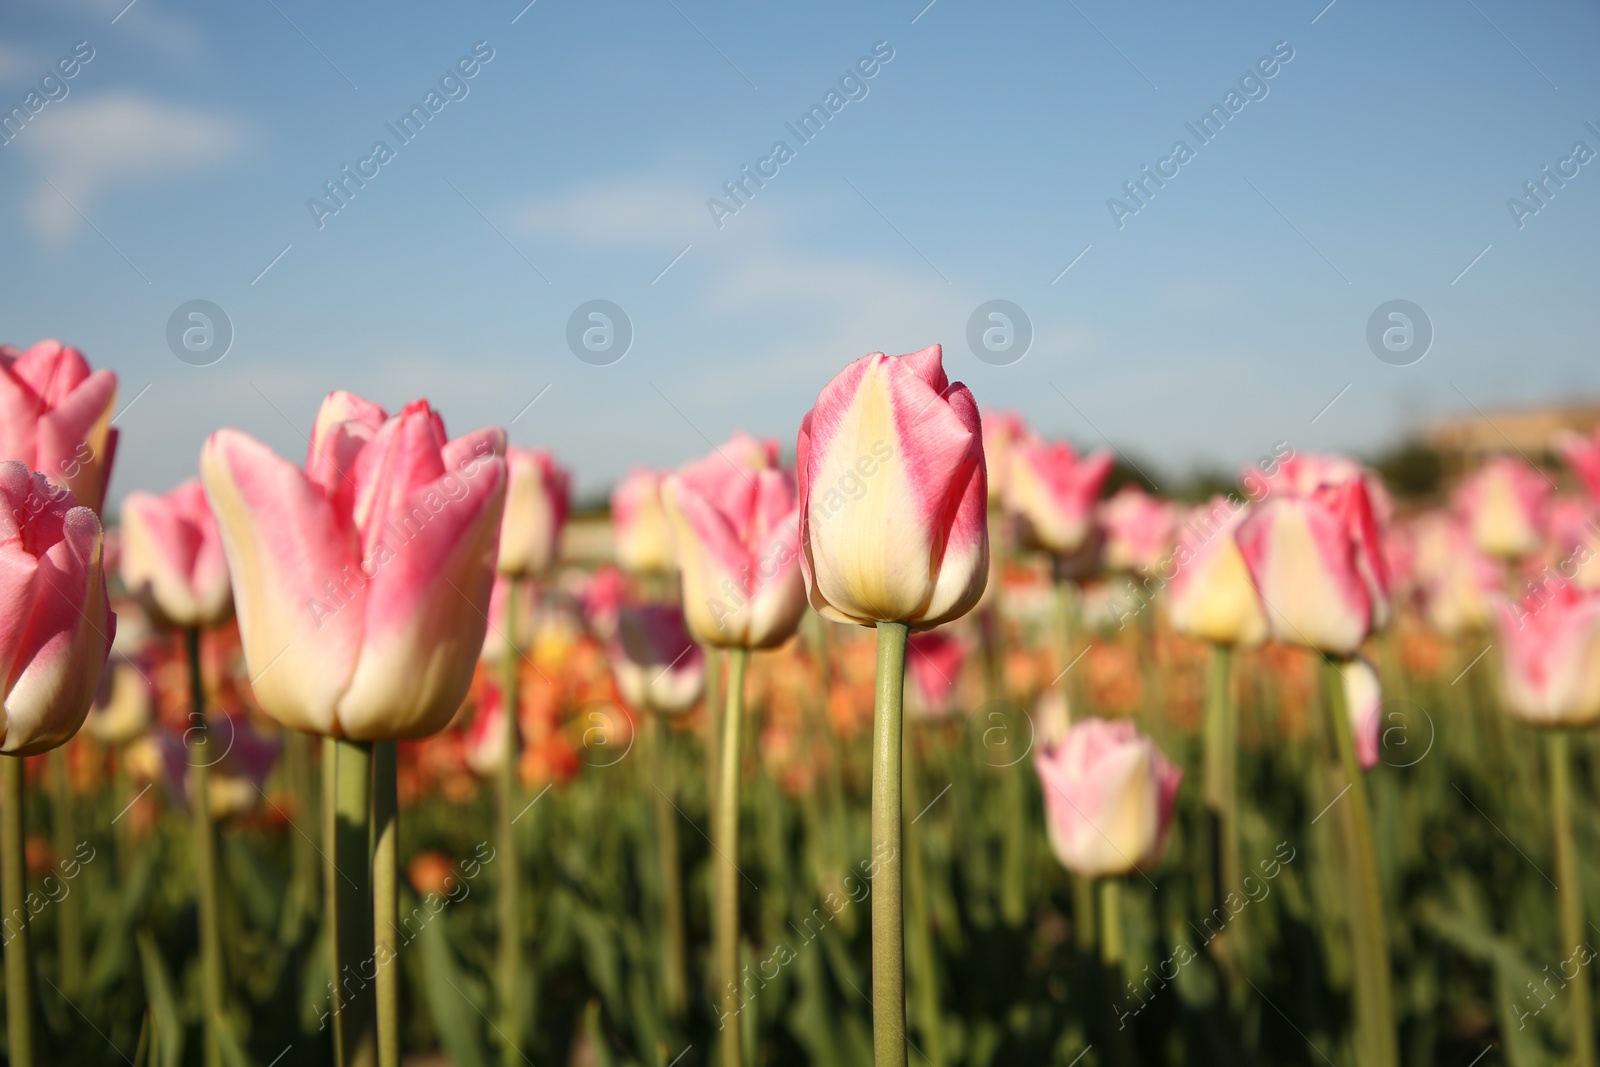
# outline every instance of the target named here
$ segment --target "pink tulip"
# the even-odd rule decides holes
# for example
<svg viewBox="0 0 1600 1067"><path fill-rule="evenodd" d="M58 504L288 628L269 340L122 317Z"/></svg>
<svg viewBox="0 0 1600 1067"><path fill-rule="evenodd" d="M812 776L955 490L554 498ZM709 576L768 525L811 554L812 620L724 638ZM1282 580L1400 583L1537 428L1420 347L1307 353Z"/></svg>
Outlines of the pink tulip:
<svg viewBox="0 0 1600 1067"><path fill-rule="evenodd" d="M508 476L497 566L500 573L521 577L536 577L546 574L558 558L560 537L570 508L570 476L546 450L511 446L505 451Z"/></svg>
<svg viewBox="0 0 1600 1067"><path fill-rule="evenodd" d="M617 567L602 565L586 578L578 594L578 602L581 615L590 632L604 641L608 641L615 635L622 607L628 596L627 579Z"/></svg>
<svg viewBox="0 0 1600 1067"><path fill-rule="evenodd" d="M751 450L740 443L753 440L740 435L726 445L665 479L662 491L683 578L683 605L689 629L699 643L720 647L770 648L793 635L805 606L798 545L799 501L792 475L774 468L749 465L776 454L776 444Z"/></svg>
<svg viewBox="0 0 1600 1067"><path fill-rule="evenodd" d="M1435 630L1448 636L1485 629L1491 621L1492 601L1504 584L1505 565L1477 549L1463 520L1452 512L1435 511L1423 514L1413 522L1415 584L1420 595L1425 616Z"/></svg>
<svg viewBox="0 0 1600 1067"><path fill-rule="evenodd" d="M1167 589L1169 619L1175 631L1218 644L1249 646L1261 643L1268 635L1268 621L1235 536L1249 506L1218 494L1205 505L1193 509L1181 523L1171 563L1173 570Z"/></svg>
<svg viewBox="0 0 1600 1067"><path fill-rule="evenodd" d="M1520 602L1501 600L1496 605L1501 661L1501 686L1508 710L1530 724L1540 726L1588 726L1600 719L1600 593L1585 592L1564 584L1552 585Z"/></svg>
<svg viewBox="0 0 1600 1067"><path fill-rule="evenodd" d="M1061 557L1075 553L1086 545L1092 531L1094 508L1114 463L1110 453L1103 450L1081 458L1067 442L1050 443L1034 440L1017 443L1012 449L1005 509L1019 517L1024 541Z"/></svg>
<svg viewBox="0 0 1600 1067"><path fill-rule="evenodd" d="M1455 506L1466 521L1475 542L1482 551L1499 558L1513 559L1530 555L1540 549L1545 505L1553 487L1544 475L1526 462L1499 455L1491 459L1459 486L1454 497Z"/></svg>
<svg viewBox="0 0 1600 1067"><path fill-rule="evenodd" d="M145 670L135 662L113 653L103 671L95 699L85 721L84 730L102 745L122 746L130 743L145 733L155 717L155 689Z"/></svg>
<svg viewBox="0 0 1600 1067"><path fill-rule="evenodd" d="M909 639L905 670L907 705L913 714L923 719L945 719L954 709L959 677L970 651L968 643L939 629L912 635Z"/></svg>
<svg viewBox="0 0 1600 1067"><path fill-rule="evenodd" d="M1572 431L1566 431L1557 435L1553 444L1554 449L1565 461L1593 499L1600 502L1600 427L1596 427L1591 435L1585 436Z"/></svg>
<svg viewBox="0 0 1600 1067"><path fill-rule="evenodd" d="M232 612L231 586L219 531L199 479L191 479L163 496L137 491L127 495L121 510L121 571L125 585L155 619L169 627L188 628L214 626L226 620Z"/></svg>
<svg viewBox="0 0 1600 1067"><path fill-rule="evenodd" d="M616 559L623 568L636 573L671 572L675 564L670 528L661 498L661 486L669 472L640 467L633 470L615 487L611 499L611 517Z"/></svg>
<svg viewBox="0 0 1600 1067"><path fill-rule="evenodd" d="M618 688L624 700L634 709L666 715L677 715L692 709L699 699L705 684L706 662L703 649L692 641L681 610L676 606L651 604L623 606L609 656Z"/></svg>
<svg viewBox="0 0 1600 1067"><path fill-rule="evenodd" d="M485 632L506 483L503 432L488 428L448 441L441 418L422 400L392 417L350 394L334 393L325 402L314 429L305 471L238 430L214 432L201 451L201 476L219 525L233 583L242 641L256 696L269 715L292 729L361 740L418 738L445 727L467 691Z"/></svg>
<svg viewBox="0 0 1600 1067"><path fill-rule="evenodd" d="M1087 878L1115 877L1157 865L1164 854L1182 774L1131 721L1090 718L1073 725L1059 744L1040 744L1035 750L1035 767L1041 781L1050 843L1059 861L1074 873Z"/></svg>
<svg viewBox="0 0 1600 1067"><path fill-rule="evenodd" d="M463 755L469 768L480 778L492 779L503 764L506 750L505 705L504 694L498 686L491 683L483 686L478 697L476 713L464 733Z"/></svg>
<svg viewBox="0 0 1600 1067"><path fill-rule="evenodd" d="M1165 561L1174 539L1178 508L1170 502L1148 494L1136 486L1129 485L1098 506L1098 518L1105 532L1102 560L1109 569L1143 574L1152 572Z"/></svg>
<svg viewBox="0 0 1600 1067"><path fill-rule="evenodd" d="M1031 432L1022 416L1016 412L991 410L981 413L984 452L986 463L988 499L991 506L1001 504L1006 496L1013 447L1031 438Z"/></svg>
<svg viewBox="0 0 1600 1067"><path fill-rule="evenodd" d="M1347 712L1351 726L1358 760L1362 770L1369 770L1379 762L1382 706L1381 682L1375 668L1365 658L1355 657L1340 664Z"/></svg>
<svg viewBox="0 0 1600 1067"><path fill-rule="evenodd" d="M1363 479L1353 478L1338 484L1322 484L1306 497L1283 491L1254 506L1235 534L1255 586L1266 607L1272 633L1278 639L1335 655L1352 656L1368 634L1386 625L1390 614L1387 574L1381 552L1379 531Z"/></svg>
<svg viewBox="0 0 1600 1067"><path fill-rule="evenodd" d="M871 625L881 621L907 622L915 629L928 629L963 615L976 604L989 577L986 476L980 422L975 401L965 385L949 382L942 367L942 349L936 345L901 358L875 353L851 363L822 389L812 410L802 420L798 440L805 577L811 605L827 619Z"/></svg>
<svg viewBox="0 0 1600 1067"><path fill-rule="evenodd" d="M81 352L52 339L39 341L24 352L0 345L0 460L14 460L43 473L52 483L71 490L78 503L100 513L119 435L110 425L117 392L117 377L109 370L91 371Z"/></svg>
<svg viewBox="0 0 1600 1067"><path fill-rule="evenodd" d="M101 524L92 510L76 505L70 492L50 484L42 473L31 473L21 462L0 462L0 663L5 727L0 752L15 756L32 755L60 746L77 732L93 702L115 629L115 616L110 610L103 577Z"/></svg>
<svg viewBox="0 0 1600 1067"><path fill-rule="evenodd" d="M1581 589L1600 589L1600 505L1587 498L1563 496L1551 502L1547 514L1548 547L1553 558L1550 568L1560 580L1572 581Z"/></svg>
<svg viewBox="0 0 1600 1067"><path fill-rule="evenodd" d="M1334 455L1290 452L1287 456L1246 468L1241 477L1241 483L1251 501L1258 501L1270 495L1311 496L1319 487L1341 485L1349 481L1358 481L1363 485L1377 523L1384 528L1393 520L1395 508L1387 489L1376 473L1357 461Z"/></svg>
<svg viewBox="0 0 1600 1067"><path fill-rule="evenodd" d="M538 591L531 582L517 582L516 614L514 627L508 614L512 582L510 578L497 572L491 590L486 631L479 658L483 662L500 662L513 647L516 653L525 652L531 645L532 637L538 618Z"/></svg>

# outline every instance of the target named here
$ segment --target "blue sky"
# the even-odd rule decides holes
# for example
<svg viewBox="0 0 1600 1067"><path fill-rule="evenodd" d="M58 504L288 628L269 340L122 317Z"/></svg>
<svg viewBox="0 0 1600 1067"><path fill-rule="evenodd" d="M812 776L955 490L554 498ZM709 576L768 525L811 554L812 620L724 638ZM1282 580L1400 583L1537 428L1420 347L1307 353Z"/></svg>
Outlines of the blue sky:
<svg viewBox="0 0 1600 1067"><path fill-rule="evenodd" d="M247 0L224 6L154 0L55 0L12 6L0 31L0 108L14 108L82 40L95 55L0 151L0 337L17 344L57 335L119 373L127 409L112 496L185 478L209 429L235 424L297 457L321 394L343 386L391 406L425 394L455 431L510 422L512 440L554 448L592 496L632 464L676 465L741 427L791 441L819 387L850 358L944 343L947 368L988 406L1020 408L1040 429L1089 445L1110 439L1157 473L1244 462L1284 439L1297 448L1377 449L1436 413L1598 392L1600 160L1587 164L1519 228L1505 203L1600 128L1600 11L1575 2L1304 3L979 5L963 0L750 6L697 0L324 5L298 0ZM371 149L479 41L494 54L321 229L306 203ZM1403 368L1378 361L1365 342L1368 316L1391 298L1420 304L1436 332L1427 358ZM595 297L623 307L636 335L625 359L605 367L579 361L565 343L568 315ZM197 298L222 307L236 335L226 359L202 368L177 360L165 340L172 310ZM1026 357L1005 367L979 362L966 342L968 316L991 298L1024 308L1035 336ZM1187 130L1277 46L1294 54L1208 145ZM894 53L806 145L787 130L881 42ZM1196 154L1120 229L1106 203L1182 138ZM783 139L795 156L719 229L706 202Z"/></svg>

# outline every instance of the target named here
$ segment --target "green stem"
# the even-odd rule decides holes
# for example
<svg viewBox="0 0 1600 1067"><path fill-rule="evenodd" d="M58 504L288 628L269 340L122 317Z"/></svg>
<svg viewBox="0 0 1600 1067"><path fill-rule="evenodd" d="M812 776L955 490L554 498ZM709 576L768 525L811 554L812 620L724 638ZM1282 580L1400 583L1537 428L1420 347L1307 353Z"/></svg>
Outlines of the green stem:
<svg viewBox="0 0 1600 1067"><path fill-rule="evenodd" d="M649 713L646 717L646 740L654 789L654 811L661 889L662 927L662 969L663 999L669 1016L675 1019L683 1015L686 999L685 960L686 956L681 873L677 821L667 748L670 735L660 715Z"/></svg>
<svg viewBox="0 0 1600 1067"><path fill-rule="evenodd" d="M331 868L327 873L332 907L332 968L335 1042L338 1067L372 1067L377 1061L377 1044L375 998L370 981L374 957L371 867L371 783L372 743L342 738L330 738L332 797L325 797L325 828L331 828L333 838L328 852Z"/></svg>
<svg viewBox="0 0 1600 1067"><path fill-rule="evenodd" d="M1222 644L1211 644L1208 664L1207 691L1204 726L1205 802L1211 821L1211 876L1210 908L1212 912L1221 907L1227 894L1240 888L1242 875L1239 847L1237 766L1238 740L1237 708L1232 695L1231 678L1232 648ZM1216 944L1220 951L1226 942L1228 954L1237 967L1242 959L1244 939L1242 926L1236 921L1228 926L1227 939L1219 939Z"/></svg>
<svg viewBox="0 0 1600 1067"><path fill-rule="evenodd" d="M704 700L705 712L705 741L707 809L710 814L716 811L716 790L721 768L720 755L724 695L722 687L723 679L723 656L718 648L707 646L705 650L706 662L706 683Z"/></svg>
<svg viewBox="0 0 1600 1067"><path fill-rule="evenodd" d="M289 897L285 908L281 930L281 940L285 945L298 943L306 918L315 913L319 891L316 843L304 834L296 832L289 835L291 843L291 871ZM316 790L312 776L310 736L295 730L287 730L284 737L284 758L286 775L297 813L315 813L317 805Z"/></svg>
<svg viewBox="0 0 1600 1067"><path fill-rule="evenodd" d="M201 633L197 627L185 631L191 696L190 727L186 732L189 772L191 826L197 882L200 946L201 950L204 1053L206 1067L222 1067L221 1032L224 1004L224 985L215 832L209 805L209 769L220 757L210 742L205 718L206 700L201 653Z"/></svg>
<svg viewBox="0 0 1600 1067"><path fill-rule="evenodd" d="M1546 736L1550 781L1552 818L1555 840L1556 876L1559 886L1556 894L1562 940L1560 951L1563 958L1574 955L1584 943L1584 911L1580 877L1576 856L1571 807L1571 767L1567 732L1552 729ZM1588 969L1580 965L1575 976L1568 981L1567 995L1570 1006L1571 1045L1578 1067L1595 1067L1595 1037Z"/></svg>
<svg viewBox="0 0 1600 1067"><path fill-rule="evenodd" d="M0 903L4 909L4 934L5 980L10 1067L34 1067L34 976L28 925L25 844L23 756L0 755Z"/></svg>
<svg viewBox="0 0 1600 1067"><path fill-rule="evenodd" d="M1366 1051L1357 1058L1378 1067L1398 1067L1399 1061L1386 914L1378 872L1364 772L1360 768L1345 700L1344 685L1339 662L1324 659L1323 670L1327 709L1343 774L1348 783L1348 795L1337 801L1337 812L1345 842L1353 966L1353 998L1358 1047Z"/></svg>
<svg viewBox="0 0 1600 1067"><path fill-rule="evenodd" d="M1070 877L1073 899L1073 927L1075 948L1084 956L1092 959L1095 951L1096 939L1095 903L1094 880L1073 873Z"/></svg>
<svg viewBox="0 0 1600 1067"><path fill-rule="evenodd" d="M1100 946L1101 960L1112 990L1116 990L1123 981L1124 941L1121 907L1121 882L1116 878L1109 877L1098 880L1101 928Z"/></svg>
<svg viewBox="0 0 1600 1067"><path fill-rule="evenodd" d="M372 814L375 846L373 856L374 916L374 957L378 1026L378 1060L380 1067L400 1067L400 972L397 952L398 910L398 827L397 754L394 740L382 740L373 744L372 795Z"/></svg>
<svg viewBox="0 0 1600 1067"><path fill-rule="evenodd" d="M523 1061L518 1003L522 988L521 967L522 940L519 915L520 875L513 822L517 818L520 690L518 632L519 577L510 577L507 595L505 649L500 667L503 712L503 753L496 777L496 848L503 861L496 890L499 938L496 968L499 988L501 1053L502 1063L510 1067Z"/></svg>
<svg viewBox="0 0 1600 1067"><path fill-rule="evenodd" d="M728 651L727 703L720 746L720 771L715 800L713 839L718 858L715 873L715 954L720 1005L719 1016L721 1067L742 1067L740 1003L738 986L739 954L739 821L741 732L744 709L745 674L750 650L732 647Z"/></svg>
<svg viewBox="0 0 1600 1067"><path fill-rule="evenodd" d="M901 789L904 668L909 626L900 622L880 622L877 626L878 649L872 759L871 828L872 859L878 866L872 893L872 986L874 1067L904 1067L907 1061L905 1040Z"/></svg>
<svg viewBox="0 0 1600 1067"><path fill-rule="evenodd" d="M919 1016L917 1028L922 1044L920 1050L924 1058L934 1067L944 1067L946 1060L943 1049L938 963L931 931L925 863L925 838L914 831L905 853L906 873L906 913L909 932L907 959L915 979L914 993ZM903 768L903 816L914 821L922 810L913 745L907 747Z"/></svg>
<svg viewBox="0 0 1600 1067"><path fill-rule="evenodd" d="M69 893L57 903L58 967L61 991L69 999L75 997L81 986L83 973L83 954L80 895ZM50 768L52 784L52 834L55 854L59 857L71 855L76 845L74 826L74 801L70 780L66 747L64 745L50 751Z"/></svg>

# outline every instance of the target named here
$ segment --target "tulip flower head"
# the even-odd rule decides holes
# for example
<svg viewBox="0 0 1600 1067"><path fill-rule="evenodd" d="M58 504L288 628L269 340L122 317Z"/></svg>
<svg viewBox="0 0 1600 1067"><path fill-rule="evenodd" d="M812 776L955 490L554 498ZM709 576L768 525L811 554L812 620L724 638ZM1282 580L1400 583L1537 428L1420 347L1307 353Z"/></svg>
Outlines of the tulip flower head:
<svg viewBox="0 0 1600 1067"><path fill-rule="evenodd" d="M119 434L110 424L117 393L117 378L110 370L91 371L81 352L52 339L39 341L24 352L0 344L0 460L14 460L45 475L50 482L71 491L77 503L99 513L102 507Z"/></svg>
<svg viewBox="0 0 1600 1067"><path fill-rule="evenodd" d="M557 465L548 451L510 446L506 451L507 483L497 566L502 574L519 577L537 577L547 573L557 560L560 538L570 507L570 474Z"/></svg>
<svg viewBox="0 0 1600 1067"><path fill-rule="evenodd" d="M1360 657L1354 657L1340 664L1347 713L1350 721L1358 762L1363 770L1369 770L1379 762L1382 706L1381 683L1377 672L1370 662Z"/></svg>
<svg viewBox="0 0 1600 1067"><path fill-rule="evenodd" d="M990 505L1001 505L1004 501L1009 480L1012 448L1019 443L1026 441L1032 436L1023 417L1016 412L991 410L981 413L988 496Z"/></svg>
<svg viewBox="0 0 1600 1067"><path fill-rule="evenodd" d="M480 778L492 779L504 761L506 750L506 707L503 690L497 685L489 683L483 686L478 695L476 713L464 733L464 758L470 769Z"/></svg>
<svg viewBox="0 0 1600 1067"><path fill-rule="evenodd" d="M1155 866L1164 855L1182 774L1131 721L1088 718L1072 726L1058 744L1042 744L1035 749L1035 767L1042 784L1050 843L1059 861L1076 874L1089 878L1114 877Z"/></svg>
<svg viewBox="0 0 1600 1067"><path fill-rule="evenodd" d="M31 472L20 462L0 462L0 671L5 719L0 753L16 756L33 755L62 745L79 730L93 701L115 630L115 617L108 606L102 566L102 528L93 510L77 505L71 493L49 483L43 474Z"/></svg>
<svg viewBox="0 0 1600 1067"><path fill-rule="evenodd" d="M154 720L155 708L155 693L153 685L143 670L133 661L113 655L104 669L96 696L83 728L96 740L105 745L120 746L128 744L144 734Z"/></svg>
<svg viewBox="0 0 1600 1067"><path fill-rule="evenodd" d="M1414 579L1428 624L1440 633L1451 636L1487 628L1492 619L1492 603L1504 586L1505 564L1479 550L1463 520L1453 512L1433 511L1419 517L1413 522L1414 558Z"/></svg>
<svg viewBox="0 0 1600 1067"><path fill-rule="evenodd" d="M1259 645L1268 635L1268 621L1234 534L1247 515L1247 506L1220 494L1190 512L1181 524L1172 560L1173 574L1167 587L1169 620L1176 631L1214 643L1243 646Z"/></svg>
<svg viewBox="0 0 1600 1067"><path fill-rule="evenodd" d="M898 358L876 352L850 364L822 389L812 410L803 418L798 437L804 577L811 605L826 618L872 626L879 622L902 622L926 630L967 613L979 600L988 578L987 490L982 434L976 403L964 384L949 382L942 367L942 350L938 345Z"/></svg>
<svg viewBox="0 0 1600 1067"><path fill-rule="evenodd" d="M212 627L226 620L232 613L231 586L219 531L199 479L191 479L163 496L134 491L122 502L120 563L124 583L154 620L172 628Z"/></svg>
<svg viewBox="0 0 1600 1067"><path fill-rule="evenodd" d="M689 711L698 702L705 683L706 664L704 650L693 642L679 608L670 605L650 604L622 607L609 656L619 691L632 708L671 716Z"/></svg>
<svg viewBox="0 0 1600 1067"><path fill-rule="evenodd" d="M1114 463L1110 453L1102 450L1083 458L1068 443L1031 440L1017 443L1012 447L1005 501L1006 509L1018 517L1024 542L1059 556L1070 555L1085 547L1093 530L1094 508Z"/></svg>
<svg viewBox="0 0 1600 1067"><path fill-rule="evenodd" d="M636 573L657 573L673 570L675 563L670 527L661 498L661 487L669 472L636 467L626 475L613 491L611 499L612 527L617 561L624 569Z"/></svg>
<svg viewBox="0 0 1600 1067"><path fill-rule="evenodd" d="M1174 538L1177 519L1177 508L1170 502L1151 495L1130 484L1099 505L1098 516L1105 533L1103 561L1112 570L1146 574L1154 571L1165 558Z"/></svg>
<svg viewBox="0 0 1600 1067"><path fill-rule="evenodd" d="M484 637L506 488L503 432L486 428L449 441L441 419L425 401L416 401L394 416L348 392L329 395L316 421L304 471L239 430L221 429L208 438L201 455L201 476L221 531L232 580L243 646L256 698L267 713L288 728L361 740L418 738L446 726L465 696Z"/></svg>
<svg viewBox="0 0 1600 1067"><path fill-rule="evenodd" d="M1547 515L1548 547L1553 558L1551 566L1561 579L1574 582L1581 589L1600 589L1600 505L1587 498L1564 496L1551 502Z"/></svg>
<svg viewBox="0 0 1600 1067"><path fill-rule="evenodd" d="M1589 726L1600 720L1600 593L1581 591L1568 584L1553 584L1518 603L1503 599L1495 606L1502 663L1501 684L1506 705L1513 714L1530 725L1558 727Z"/></svg>
<svg viewBox="0 0 1600 1067"><path fill-rule="evenodd" d="M1456 491L1454 504L1467 523L1474 541L1480 550L1498 558L1516 559L1530 555L1541 547L1545 505L1554 487L1543 473L1524 461L1497 455L1466 479Z"/></svg>
<svg viewBox="0 0 1600 1067"><path fill-rule="evenodd" d="M662 491L683 581L683 605L690 632L700 643L718 647L770 648L793 635L805 606L798 541L800 514L798 497L791 473L763 463L775 462L776 442L761 446L743 434L665 479Z"/></svg>

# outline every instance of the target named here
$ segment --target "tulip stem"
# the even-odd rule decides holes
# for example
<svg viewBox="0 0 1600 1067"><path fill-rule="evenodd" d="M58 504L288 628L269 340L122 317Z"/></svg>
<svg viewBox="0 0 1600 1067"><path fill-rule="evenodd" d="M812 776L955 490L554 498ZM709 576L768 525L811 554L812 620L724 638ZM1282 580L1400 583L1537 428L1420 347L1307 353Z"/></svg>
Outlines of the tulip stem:
<svg viewBox="0 0 1600 1067"><path fill-rule="evenodd" d="M28 925L26 878L23 756L0 755L0 903L4 909L4 933L5 981L10 1067L34 1067L34 976Z"/></svg>
<svg viewBox="0 0 1600 1067"><path fill-rule="evenodd" d="M76 995L82 983L83 971L83 954L80 897L69 893L57 904L59 975L61 992L70 999ZM53 791L52 804L52 828L54 849L58 857L69 856L75 848L74 805L66 746L64 745L50 751L50 767Z"/></svg>
<svg viewBox="0 0 1600 1067"><path fill-rule="evenodd" d="M737 981L739 962L739 870L737 866L739 843L741 727L744 714L745 673L750 650L736 647L727 650L727 702L720 745L720 771L715 800L713 838L718 856L715 877L715 954L720 1005L719 1020L721 1067L742 1067L740 1006Z"/></svg>
<svg viewBox="0 0 1600 1067"><path fill-rule="evenodd" d="M661 715L652 713L646 716L646 745L651 763L651 777L654 788L654 814L658 855L662 916L662 969L663 999L668 1015L675 1020L683 1016L686 996L685 960L686 956L681 873L676 810L674 806L668 747L670 735Z"/></svg>
<svg viewBox="0 0 1600 1067"><path fill-rule="evenodd" d="M374 918L374 959L378 1022L378 1067L400 1067L399 971L396 939L398 919L398 827L397 754L394 740L382 740L373 743L372 785Z"/></svg>
<svg viewBox="0 0 1600 1067"><path fill-rule="evenodd" d="M878 650L872 760L871 827L872 858L877 867L872 894L871 919L873 1034L875 1067L905 1067L904 946L902 874L902 800L901 795L904 668L909 627L903 622L878 622L877 629Z"/></svg>
<svg viewBox="0 0 1600 1067"><path fill-rule="evenodd" d="M1564 959L1575 954L1584 944L1584 910L1580 876L1576 858L1571 805L1571 766L1568 735L1564 730L1557 729L1546 733L1546 746L1549 768L1552 819L1554 832L1558 906L1562 941L1560 952ZM1595 1067L1595 1037L1588 969L1580 966L1568 983L1568 990L1571 1045L1578 1067Z"/></svg>
<svg viewBox="0 0 1600 1067"><path fill-rule="evenodd" d="M1340 662L1326 658L1322 666L1327 710L1349 796L1337 801L1337 815L1344 836L1353 963L1352 992L1358 1049L1365 1051L1356 1058L1377 1067L1398 1067L1399 1061L1386 916L1378 870L1365 779L1358 760L1346 702Z"/></svg>
<svg viewBox="0 0 1600 1067"><path fill-rule="evenodd" d="M520 883L514 824L516 817L520 731L520 695L518 618L521 578L511 575L507 580L505 645L500 666L503 716L503 751L496 775L496 848L504 859L496 889L499 938L496 970L499 984L501 1061L508 1067L522 1062L519 998L523 983L521 979L522 940L519 917Z"/></svg>
<svg viewBox="0 0 1600 1067"><path fill-rule="evenodd" d="M920 1051L931 1067L945 1067L940 1000L938 957L932 934L926 868L926 838L914 831L905 853L906 871L906 912L910 933L907 955L915 978L915 998L918 1014L917 1029L922 1042ZM918 775L915 760L916 744L907 746L903 774L903 794L902 815L915 819L921 810Z"/></svg>
<svg viewBox="0 0 1600 1067"><path fill-rule="evenodd" d="M1238 737L1237 707L1233 699L1231 683L1232 648L1228 645L1213 643L1210 648L1204 728L1205 758L1205 803L1210 816L1211 844L1211 864L1210 909L1212 913L1223 906L1225 895L1242 884L1239 849L1237 765ZM1228 938L1217 943L1219 950L1226 944L1233 969L1241 968L1244 939L1241 925L1235 921L1228 928Z"/></svg>
<svg viewBox="0 0 1600 1067"><path fill-rule="evenodd" d="M1121 881L1115 877L1108 877L1098 880L1101 927L1100 948L1101 960L1110 989L1116 990L1123 978L1124 942L1121 906Z"/></svg>
<svg viewBox="0 0 1600 1067"><path fill-rule="evenodd" d="M369 985L374 948L371 871L371 781L372 743L331 737L325 745L325 780L333 795L325 797L324 829L331 832L327 878L333 927L331 963L335 1041L338 1067L371 1067L377 1062L376 1003Z"/></svg>
<svg viewBox="0 0 1600 1067"><path fill-rule="evenodd" d="M209 775L211 765L221 758L210 746L206 718L206 699L201 652L201 631L195 626L185 631L191 697L190 726L185 733L189 775L191 824L197 882L199 929L201 951L204 1052L205 1067L222 1067L221 1029L224 1007L224 984L216 854L216 839L209 803Z"/></svg>

